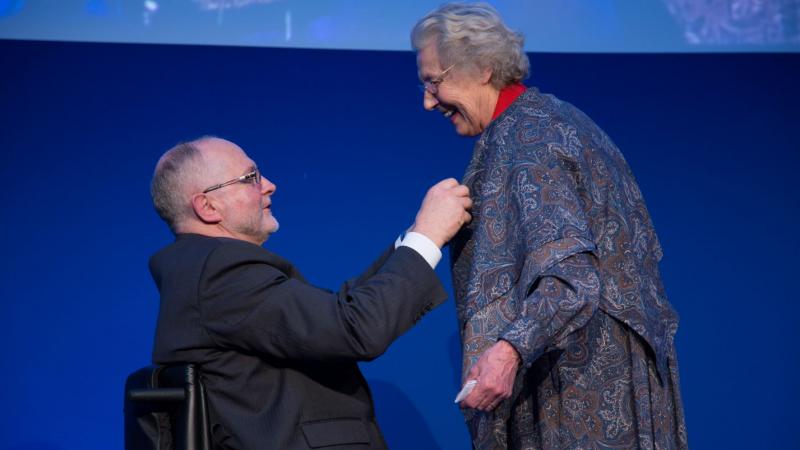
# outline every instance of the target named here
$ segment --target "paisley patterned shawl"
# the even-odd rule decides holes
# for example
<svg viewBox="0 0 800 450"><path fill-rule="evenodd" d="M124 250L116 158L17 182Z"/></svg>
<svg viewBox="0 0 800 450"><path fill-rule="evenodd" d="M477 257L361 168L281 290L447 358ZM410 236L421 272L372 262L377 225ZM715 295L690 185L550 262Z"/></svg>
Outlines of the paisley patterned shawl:
<svg viewBox="0 0 800 450"><path fill-rule="evenodd" d="M593 307L573 315L590 314L597 307L626 324L646 341L653 350L662 380L668 372L667 359L672 356L672 343L679 319L666 298L657 265L663 254L639 188L622 154L599 127L574 106L530 88L487 128L477 143L463 181L471 190L474 203L472 222L459 233L451 243L452 274L464 349L464 374L498 338L509 340L521 354L524 365L528 366L548 348L559 344L577 327L583 326L589 318L557 320L545 318L548 323L525 322L523 316L535 306L525 303L536 301L532 292L543 275L572 255L591 254L597 267L573 276L572 284L585 287L582 302ZM521 339L515 334L524 333L520 323L539 335L534 339Z"/></svg>

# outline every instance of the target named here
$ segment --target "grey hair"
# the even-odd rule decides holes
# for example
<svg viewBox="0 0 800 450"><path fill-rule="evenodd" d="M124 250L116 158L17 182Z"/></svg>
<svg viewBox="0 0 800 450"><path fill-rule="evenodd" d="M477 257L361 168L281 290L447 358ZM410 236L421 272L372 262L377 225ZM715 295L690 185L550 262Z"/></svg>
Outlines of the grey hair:
<svg viewBox="0 0 800 450"><path fill-rule="evenodd" d="M411 43L416 52L432 42L436 45L441 67L448 67L454 64L466 69L491 69L492 73L490 81L493 86L499 89L527 78L529 73L529 60L524 50L524 38L522 34L508 28L503 22L496 9L485 3L448 3L429 13L417 22L411 33Z"/></svg>
<svg viewBox="0 0 800 450"><path fill-rule="evenodd" d="M195 188L200 174L205 172L205 167L200 149L196 145L210 137L204 137L191 141L179 143L166 152L159 160L155 168L150 188L151 195L154 207L159 216L164 220L173 232L177 233L182 222L194 212L186 193L191 189Z"/></svg>

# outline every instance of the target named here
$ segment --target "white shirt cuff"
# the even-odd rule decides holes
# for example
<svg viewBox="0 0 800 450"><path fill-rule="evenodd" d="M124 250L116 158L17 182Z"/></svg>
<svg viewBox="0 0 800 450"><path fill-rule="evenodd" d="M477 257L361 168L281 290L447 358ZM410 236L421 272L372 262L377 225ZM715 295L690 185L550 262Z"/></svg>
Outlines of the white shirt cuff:
<svg viewBox="0 0 800 450"><path fill-rule="evenodd" d="M441 251L437 245L423 234L415 232L408 232L402 240L399 237L395 243L395 247L404 246L411 248L421 255L433 270L441 259L442 255Z"/></svg>

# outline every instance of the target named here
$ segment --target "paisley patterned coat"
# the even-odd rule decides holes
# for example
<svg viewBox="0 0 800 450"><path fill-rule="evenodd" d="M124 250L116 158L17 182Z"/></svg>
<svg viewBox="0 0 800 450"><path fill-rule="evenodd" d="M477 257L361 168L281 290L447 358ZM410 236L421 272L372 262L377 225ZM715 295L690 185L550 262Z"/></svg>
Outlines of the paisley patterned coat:
<svg viewBox="0 0 800 450"><path fill-rule="evenodd" d="M464 410L476 449L686 448L686 437L673 338L679 321L665 294L657 265L663 254L641 193L622 154L599 127L574 106L530 88L487 127L477 143L463 180L473 195L473 221L451 242L451 260L464 355L463 374L500 338L512 344L523 358L512 396L491 413Z"/></svg>

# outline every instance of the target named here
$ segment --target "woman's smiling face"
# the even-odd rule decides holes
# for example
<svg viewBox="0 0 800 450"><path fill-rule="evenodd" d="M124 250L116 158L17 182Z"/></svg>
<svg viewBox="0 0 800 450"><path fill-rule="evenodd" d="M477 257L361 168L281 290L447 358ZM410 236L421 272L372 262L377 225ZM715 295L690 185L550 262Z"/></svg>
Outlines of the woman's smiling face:
<svg viewBox="0 0 800 450"><path fill-rule="evenodd" d="M423 104L425 109L430 111L437 110L450 120L455 127L457 134L464 136L474 136L480 134L490 122L499 92L488 81L491 74L465 70L458 65L447 67L442 67L435 44L430 42L417 53L418 73L421 81L429 86L423 93Z"/></svg>

